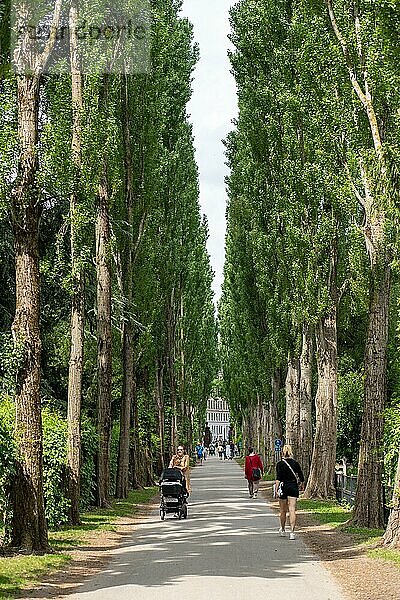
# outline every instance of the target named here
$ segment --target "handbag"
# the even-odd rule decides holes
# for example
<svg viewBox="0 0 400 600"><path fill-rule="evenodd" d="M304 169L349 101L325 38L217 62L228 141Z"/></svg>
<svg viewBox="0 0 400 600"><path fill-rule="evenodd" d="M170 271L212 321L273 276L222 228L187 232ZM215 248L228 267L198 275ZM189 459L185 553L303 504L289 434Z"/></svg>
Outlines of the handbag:
<svg viewBox="0 0 400 600"><path fill-rule="evenodd" d="M253 467L251 457L249 457L250 459L250 465L252 468L252 479L255 480L260 480L262 475L261 470L259 467Z"/></svg>
<svg viewBox="0 0 400 600"><path fill-rule="evenodd" d="M288 462L284 459L282 459L289 468L295 477L297 485L300 486L301 482L299 477L297 473L296 473Z"/></svg>
<svg viewBox="0 0 400 600"><path fill-rule="evenodd" d="M278 497L282 497L284 492L283 491L283 482L280 482L278 487L276 493Z"/></svg>

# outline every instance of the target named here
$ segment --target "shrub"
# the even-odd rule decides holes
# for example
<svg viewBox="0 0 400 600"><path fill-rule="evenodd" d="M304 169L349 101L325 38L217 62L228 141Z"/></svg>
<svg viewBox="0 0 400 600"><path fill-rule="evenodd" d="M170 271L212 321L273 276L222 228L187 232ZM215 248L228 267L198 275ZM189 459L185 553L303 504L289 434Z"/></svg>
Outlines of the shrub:
<svg viewBox="0 0 400 600"><path fill-rule="evenodd" d="M98 437L96 429L88 417L83 416L81 423L82 462L81 473L81 483L80 508L82 511L93 505L95 501L96 481L96 471L95 460L98 444Z"/></svg>
<svg viewBox="0 0 400 600"><path fill-rule="evenodd" d="M386 409L385 414L384 447L384 455L385 477L386 481L391 485L393 485L395 478L397 466L399 449L400 431L400 402L397 398L391 406Z"/></svg>
<svg viewBox="0 0 400 600"><path fill-rule="evenodd" d="M15 444L12 436L13 424L12 426L14 409L13 404L9 399L4 399L0 401L0 485L0 518L1 520L7 508L8 502L8 496L10 484L15 473L14 464L15 466Z"/></svg>
<svg viewBox="0 0 400 600"><path fill-rule="evenodd" d="M68 522L70 502L68 495L67 460L67 421L58 412L45 407L42 414L43 430L43 478L46 514L49 527L54 528ZM2 399L0 404L0 510L2 515L7 507L10 484L15 472L16 447L13 437L15 413L14 403L8 399ZM82 459L81 482L81 511L93 504L95 485L95 457L97 449L97 436L95 428L85 416L82 420Z"/></svg>
<svg viewBox="0 0 400 600"><path fill-rule="evenodd" d="M359 442L361 431L362 399L363 397L363 379L361 374L357 372L350 372L339 376L338 387L338 421L337 454L339 458L345 457L356 465L358 460Z"/></svg>
<svg viewBox="0 0 400 600"><path fill-rule="evenodd" d="M43 424L43 466L44 490L46 505L46 515L49 527L54 528L68 522L68 516L70 504L68 497L67 454L67 423L58 413L52 412L47 408L43 410L42 420Z"/></svg>

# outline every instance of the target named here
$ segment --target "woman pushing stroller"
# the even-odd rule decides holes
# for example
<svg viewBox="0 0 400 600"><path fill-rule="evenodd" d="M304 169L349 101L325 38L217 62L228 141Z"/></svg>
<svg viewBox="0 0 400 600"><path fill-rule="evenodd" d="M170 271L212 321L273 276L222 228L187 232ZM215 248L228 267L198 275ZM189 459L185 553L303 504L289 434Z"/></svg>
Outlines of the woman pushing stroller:
<svg viewBox="0 0 400 600"><path fill-rule="evenodd" d="M177 449L177 453L174 455L172 457L169 464L169 468L179 469L182 473L185 479L186 483L187 492L191 492L190 478L189 455L185 453L184 448L181 444Z"/></svg>

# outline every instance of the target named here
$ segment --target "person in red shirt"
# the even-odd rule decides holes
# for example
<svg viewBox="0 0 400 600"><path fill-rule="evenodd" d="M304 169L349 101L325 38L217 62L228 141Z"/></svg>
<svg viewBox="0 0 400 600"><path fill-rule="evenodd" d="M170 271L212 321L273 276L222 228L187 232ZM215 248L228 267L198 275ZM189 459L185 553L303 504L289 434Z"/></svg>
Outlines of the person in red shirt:
<svg viewBox="0 0 400 600"><path fill-rule="evenodd" d="M245 460L245 466L244 475L248 482L249 494L250 498L257 498L258 489L260 480L263 472L263 464L259 455L254 453L254 447L248 447L248 454Z"/></svg>

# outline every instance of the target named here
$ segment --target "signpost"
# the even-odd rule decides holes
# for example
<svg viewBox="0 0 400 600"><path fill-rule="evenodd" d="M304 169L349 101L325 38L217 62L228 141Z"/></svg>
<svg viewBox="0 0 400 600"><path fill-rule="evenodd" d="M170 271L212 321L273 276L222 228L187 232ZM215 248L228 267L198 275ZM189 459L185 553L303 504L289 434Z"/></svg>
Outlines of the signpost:
<svg viewBox="0 0 400 600"><path fill-rule="evenodd" d="M275 460L277 463L280 459L281 461L281 452L283 443L281 439L275 439L274 445L275 453Z"/></svg>

